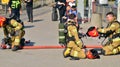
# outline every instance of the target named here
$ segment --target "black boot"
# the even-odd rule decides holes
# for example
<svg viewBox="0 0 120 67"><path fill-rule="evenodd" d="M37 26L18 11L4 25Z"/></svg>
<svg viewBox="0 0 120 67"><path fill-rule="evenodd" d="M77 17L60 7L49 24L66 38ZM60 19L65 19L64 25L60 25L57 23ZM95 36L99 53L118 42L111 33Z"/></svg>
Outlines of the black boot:
<svg viewBox="0 0 120 67"><path fill-rule="evenodd" d="M105 50L101 49L101 54L105 56Z"/></svg>
<svg viewBox="0 0 120 67"><path fill-rule="evenodd" d="M72 57L70 55L64 56L63 54L64 58Z"/></svg>
<svg viewBox="0 0 120 67"><path fill-rule="evenodd" d="M19 48L19 46L14 46L12 49L12 51L17 51Z"/></svg>
<svg viewBox="0 0 120 67"><path fill-rule="evenodd" d="M81 58L75 57L71 57L70 60L79 60Z"/></svg>
<svg viewBox="0 0 120 67"><path fill-rule="evenodd" d="M25 38L22 38L20 42L20 46L25 46Z"/></svg>

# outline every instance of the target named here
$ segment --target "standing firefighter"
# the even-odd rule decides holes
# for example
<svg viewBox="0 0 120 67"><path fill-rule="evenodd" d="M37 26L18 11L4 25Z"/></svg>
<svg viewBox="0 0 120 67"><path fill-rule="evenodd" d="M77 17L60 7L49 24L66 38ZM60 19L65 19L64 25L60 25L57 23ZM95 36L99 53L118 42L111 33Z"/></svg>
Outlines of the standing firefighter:
<svg viewBox="0 0 120 67"><path fill-rule="evenodd" d="M78 31L76 25L74 21L74 18L77 17L73 14L70 14L69 17L68 22L66 24L66 28L67 32L66 33L66 37L67 45L65 50L63 54L65 58L66 57L70 56L72 60L77 60L81 59L86 58L85 52L82 50L83 46L83 44L81 40L78 35Z"/></svg>
<svg viewBox="0 0 120 67"><path fill-rule="evenodd" d="M23 35L24 37L25 31L23 29L23 25L15 20L14 19L10 19L0 16L0 27L3 27L4 35L4 39L3 40L4 44L2 45L7 44L9 44L11 47L13 52L14 51L15 51L19 49L21 44L22 45L23 45L22 42L23 44L22 39ZM3 48L4 48L4 47L3 46Z"/></svg>
<svg viewBox="0 0 120 67"><path fill-rule="evenodd" d="M107 27L105 28L100 28L99 27L98 32L102 34L106 37L108 37L108 41L103 47L103 54L106 55L111 55L116 54L120 52L120 48L119 50L120 46L120 24L117 20L116 22L116 18L113 12L108 12L106 15L106 20L109 22Z"/></svg>

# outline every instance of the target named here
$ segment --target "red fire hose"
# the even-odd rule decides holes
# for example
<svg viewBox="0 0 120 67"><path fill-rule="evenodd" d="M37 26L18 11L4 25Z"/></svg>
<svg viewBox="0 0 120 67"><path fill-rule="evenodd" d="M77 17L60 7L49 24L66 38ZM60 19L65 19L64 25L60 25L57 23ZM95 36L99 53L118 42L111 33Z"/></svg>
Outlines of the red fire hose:
<svg viewBox="0 0 120 67"><path fill-rule="evenodd" d="M48 46L24 46L20 48L25 49L61 49L65 48L65 46L57 45L58 46L54 45L48 45L50 46L46 45ZM102 46L100 45L85 45L84 48L102 48Z"/></svg>

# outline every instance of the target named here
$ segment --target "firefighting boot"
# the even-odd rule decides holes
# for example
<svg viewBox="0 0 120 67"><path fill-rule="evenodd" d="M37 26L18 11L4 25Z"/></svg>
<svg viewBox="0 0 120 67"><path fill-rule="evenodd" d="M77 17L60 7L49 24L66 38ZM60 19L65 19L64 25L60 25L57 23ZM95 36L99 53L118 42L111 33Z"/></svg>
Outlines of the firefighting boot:
<svg viewBox="0 0 120 67"><path fill-rule="evenodd" d="M101 49L101 54L104 55L105 55L105 50Z"/></svg>
<svg viewBox="0 0 120 67"><path fill-rule="evenodd" d="M79 60L81 58L75 57L71 57L70 60Z"/></svg>
<svg viewBox="0 0 120 67"><path fill-rule="evenodd" d="M66 48L63 52L64 59L65 58L66 58L70 56L71 49L70 48Z"/></svg>
<svg viewBox="0 0 120 67"><path fill-rule="evenodd" d="M14 46L12 49L12 51L17 51L19 48L19 46Z"/></svg>
<svg viewBox="0 0 120 67"><path fill-rule="evenodd" d="M20 46L25 46L25 38L22 38L20 42Z"/></svg>

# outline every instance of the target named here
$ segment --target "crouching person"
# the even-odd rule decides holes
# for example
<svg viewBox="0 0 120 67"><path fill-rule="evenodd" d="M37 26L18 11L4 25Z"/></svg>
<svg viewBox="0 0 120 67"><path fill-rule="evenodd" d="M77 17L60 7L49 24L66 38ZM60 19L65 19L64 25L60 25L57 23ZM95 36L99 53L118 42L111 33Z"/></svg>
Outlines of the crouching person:
<svg viewBox="0 0 120 67"><path fill-rule="evenodd" d="M16 51L21 47L19 46L24 45L20 42L22 42L22 37L24 36L25 32L23 28L23 25L15 20L13 19L9 19L5 17L2 17L1 15L0 20L0 27L3 27L4 35L4 40L3 38L4 44L8 44L12 49L12 51Z"/></svg>
<svg viewBox="0 0 120 67"><path fill-rule="evenodd" d="M63 53L64 57L66 58L67 57L71 57L71 60L77 60L86 58L85 52L82 50L83 46L83 44L81 40L78 35L78 29L77 29L75 21L73 20L76 16L74 14L70 14L69 16L69 20L67 21L65 25L65 29L67 30L66 34L66 38L67 44L65 49Z"/></svg>
<svg viewBox="0 0 120 67"><path fill-rule="evenodd" d="M106 38L107 37L108 37L108 41L103 47L103 52L101 52L105 55L109 55L118 54L120 51L120 24L117 20L116 22L116 18L113 12L109 12L106 14L106 18L108 22L108 26L105 28L100 28L99 27L98 32L104 34Z"/></svg>

